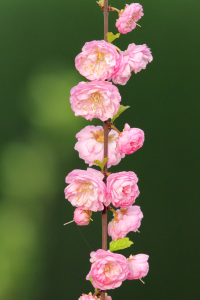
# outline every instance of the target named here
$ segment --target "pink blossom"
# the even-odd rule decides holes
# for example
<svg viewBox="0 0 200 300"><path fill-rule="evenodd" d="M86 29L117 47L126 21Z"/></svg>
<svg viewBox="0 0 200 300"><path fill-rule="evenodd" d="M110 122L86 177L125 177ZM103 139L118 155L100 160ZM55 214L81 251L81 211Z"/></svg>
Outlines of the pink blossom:
<svg viewBox="0 0 200 300"><path fill-rule="evenodd" d="M92 81L93 80L109 80L117 70L118 66L119 55L116 49L112 44L107 42L103 40L99 41L93 40L95 41L88 42L83 46L82 51L75 59L75 64L76 68L80 73L80 74L84 76L88 79Z"/></svg>
<svg viewBox="0 0 200 300"><path fill-rule="evenodd" d="M76 135L76 139L77 137L78 141L75 146L75 151L76 149L79 153L79 157L89 164L89 166L95 165L93 160L98 160L102 161L104 157L104 134L103 127L101 126L95 126L91 125L93 126L87 126L78 133ZM118 133L114 130L109 131L108 144L108 158L109 156L108 164L108 168L113 165L117 165L125 155L120 153L119 152L117 148L116 139L118 137Z"/></svg>
<svg viewBox="0 0 200 300"><path fill-rule="evenodd" d="M75 112L75 116L81 116L90 121L94 118L98 118L103 121L105 121L114 116L117 112L120 106L121 97L117 87L110 82L104 81L95 81L89 82L81 82L76 86L72 88L70 94L71 94L70 98L71 108Z"/></svg>
<svg viewBox="0 0 200 300"><path fill-rule="evenodd" d="M139 195L139 190L137 185L138 179L137 175L133 172L131 171L127 172L123 171L123 172L116 173L112 173L112 174L108 176L107 183L107 195L114 206L117 207L127 208L135 202L135 200Z"/></svg>
<svg viewBox="0 0 200 300"><path fill-rule="evenodd" d="M133 153L143 146L144 140L144 131L138 128L129 128L131 127L127 124L126 123L123 132L119 135L117 141L116 139L118 149L120 153L131 154Z"/></svg>
<svg viewBox="0 0 200 300"><path fill-rule="evenodd" d="M130 206L130 207L126 209L124 208L118 209L115 216L108 225L108 235L112 237L112 240L124 238L130 231L132 231L136 232L140 226L141 225L141 221L143 217L143 214L139 206Z"/></svg>
<svg viewBox="0 0 200 300"><path fill-rule="evenodd" d="M109 199L106 196L106 187L103 181L104 176L101 172L87 167L87 171L83 170L74 170L68 174L65 180L69 185L64 189L65 194L65 198L68 199L71 204L84 210L99 211L103 210L104 205L109 205L110 203Z"/></svg>
<svg viewBox="0 0 200 300"><path fill-rule="evenodd" d="M129 272L128 265L128 261L123 255L110 252L109 250L107 251L100 249L95 252L91 252L90 254L91 258L90 261L92 264L91 269L89 273L86 278L88 280L92 279L92 283L95 288L98 288L102 290L113 289L120 286L122 283L122 281L126 280Z"/></svg>
<svg viewBox="0 0 200 300"><path fill-rule="evenodd" d="M129 79L131 75L132 70L135 74L143 69L147 69L146 68L147 63L152 61L153 59L150 49L145 45L147 44L140 45L136 45L133 43L128 46L128 47L127 51L123 52L122 50L120 53L120 57L118 70L114 74L112 77L112 81L116 84L125 85Z"/></svg>
<svg viewBox="0 0 200 300"><path fill-rule="evenodd" d="M77 300L97 300L97 298L92 296L91 292L90 294L82 294L82 296Z"/></svg>
<svg viewBox="0 0 200 300"><path fill-rule="evenodd" d="M119 18L116 23L116 27L117 27L119 32L123 34L125 34L132 31L136 26L136 22L144 15L142 6L138 3L133 3L129 5L126 5L125 10L121 13L119 14Z"/></svg>
<svg viewBox="0 0 200 300"><path fill-rule="evenodd" d="M145 254L140 254L133 256L131 254L128 260L129 273L127 279L131 280L134 279L139 279L147 275L149 269L149 265L147 261L148 261L149 256Z"/></svg>
<svg viewBox="0 0 200 300"><path fill-rule="evenodd" d="M92 213L90 210L85 210L78 208L76 208L74 212L74 221L75 221L77 225L82 226L88 225L89 224Z"/></svg>
<svg viewBox="0 0 200 300"><path fill-rule="evenodd" d="M93 293L88 293L90 294L82 294L82 296L77 300L100 300L99 296L97 299L97 296L93 297L92 294ZM111 297L106 294L108 293L105 293L105 300L112 300L112 298Z"/></svg>

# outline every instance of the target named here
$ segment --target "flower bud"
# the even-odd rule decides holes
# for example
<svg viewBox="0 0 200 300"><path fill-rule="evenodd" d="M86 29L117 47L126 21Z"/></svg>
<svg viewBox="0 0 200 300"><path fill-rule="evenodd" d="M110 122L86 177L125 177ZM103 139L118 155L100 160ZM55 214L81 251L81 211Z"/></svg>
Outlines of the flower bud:
<svg viewBox="0 0 200 300"><path fill-rule="evenodd" d="M77 300L97 300L97 298L92 296L92 293L88 293L90 294L82 294L82 296Z"/></svg>
<svg viewBox="0 0 200 300"><path fill-rule="evenodd" d="M134 279L140 279L145 276L147 275L149 269L149 265L147 261L149 257L148 255L144 254L140 254L133 256L131 254L128 260L129 273L127 279L131 280Z"/></svg>
<svg viewBox="0 0 200 300"><path fill-rule="evenodd" d="M126 123L123 132L121 133L116 141L117 143L118 150L120 153L131 154L133 153L143 146L144 140L144 131L138 128L129 128L131 127L127 124Z"/></svg>
<svg viewBox="0 0 200 300"><path fill-rule="evenodd" d="M82 226L88 225L89 224L92 213L93 212L89 210L85 210L78 208L76 208L74 212L74 221L75 221L77 225Z"/></svg>

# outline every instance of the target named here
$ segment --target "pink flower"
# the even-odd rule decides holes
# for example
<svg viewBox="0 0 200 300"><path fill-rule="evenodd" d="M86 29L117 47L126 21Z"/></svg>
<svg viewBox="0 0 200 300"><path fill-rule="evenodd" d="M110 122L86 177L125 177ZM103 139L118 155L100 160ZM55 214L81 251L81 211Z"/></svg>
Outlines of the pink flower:
<svg viewBox="0 0 200 300"><path fill-rule="evenodd" d="M113 82L116 84L125 85L129 79L131 75L132 70L135 74L143 69L147 69L146 68L147 63L152 61L153 59L150 49L145 45L147 44L141 45L136 45L133 43L128 46L128 47L127 51L123 52L122 50L120 53L120 57L118 70L114 74L112 77Z"/></svg>
<svg viewBox="0 0 200 300"><path fill-rule="evenodd" d="M112 240L124 238L130 231L132 231L136 232L140 226L143 215L139 206L130 206L130 207L126 209L124 208L118 209L115 216L108 225L108 235L112 237Z"/></svg>
<svg viewBox="0 0 200 300"><path fill-rule="evenodd" d="M144 140L144 131L140 129L136 128L129 128L131 127L127 124L126 123L123 132L119 135L117 141L116 139L118 150L120 153L131 154L133 153L143 146Z"/></svg>
<svg viewBox="0 0 200 300"><path fill-rule="evenodd" d="M97 298L92 296L91 292L90 294L86 295L88 294L82 294L82 296L77 300L97 300Z"/></svg>
<svg viewBox="0 0 200 300"><path fill-rule="evenodd" d="M91 269L89 273L86 278L88 281L91 277L93 286L102 290L113 289L120 286L122 283L122 281L126 280L129 272L127 260L123 255L110 252L109 250L107 251L100 249L95 252L91 252L90 254L91 258L90 261L92 264Z"/></svg>
<svg viewBox="0 0 200 300"><path fill-rule="evenodd" d="M82 294L82 296L77 300L100 300L99 296L97 299L97 296L93 297L91 292L90 294L89 292L88 296L87 294ZM108 293L105 293L105 300L112 300L112 298L111 297L106 294Z"/></svg>
<svg viewBox="0 0 200 300"><path fill-rule="evenodd" d="M110 82L104 81L95 81L89 82L81 82L76 86L72 88L70 94L71 94L70 98L71 108L75 112L75 116L81 116L90 121L94 118L98 118L103 121L105 121L114 116L117 112L120 106L121 97L119 93L118 88Z"/></svg>
<svg viewBox="0 0 200 300"><path fill-rule="evenodd" d="M89 224L92 213L90 210L85 210L78 208L76 208L74 212L74 221L75 221L77 225L82 226L88 225Z"/></svg>
<svg viewBox="0 0 200 300"><path fill-rule="evenodd" d="M74 170L68 174L65 180L69 185L64 189L65 194L65 198L68 199L71 204L84 210L99 211L103 210L104 205L108 206L110 202L106 196L106 188L105 183L101 180L103 180L104 176L101 172L87 167L87 171L83 170Z"/></svg>
<svg viewBox="0 0 200 300"><path fill-rule="evenodd" d="M109 80L116 71L118 67L119 55L116 49L112 44L107 42L103 40L99 41L93 40L95 41L88 42L83 46L82 51L75 59L75 64L76 68L80 73L80 74L84 76L88 79L92 81L93 80Z"/></svg>
<svg viewBox="0 0 200 300"><path fill-rule="evenodd" d="M126 5L124 12L119 14L119 18L116 23L116 27L117 27L119 32L123 34L125 34L132 31L136 26L136 22L144 15L142 6L138 3L133 3L129 5Z"/></svg>
<svg viewBox="0 0 200 300"><path fill-rule="evenodd" d="M139 279L147 275L149 269L149 265L147 261L148 261L149 256L145 254L140 254L133 256L131 254L128 260L129 273L127 279L131 280L134 279Z"/></svg>
<svg viewBox="0 0 200 300"><path fill-rule="evenodd" d="M107 195L110 199L112 203L115 207L118 207L127 208L134 203L136 198L138 197L140 192L139 191L137 184L138 180L137 176L134 172L128 171L130 172L125 172L113 173L108 176L107 183Z"/></svg>
<svg viewBox="0 0 200 300"><path fill-rule="evenodd" d="M89 166L95 165L93 160L98 160L102 161L104 157L104 134L103 127L101 126L86 126L86 127L76 134L76 139L77 137L78 141L75 146L75 151L76 149L79 153L79 157L89 164ZM109 156L108 164L108 168L113 165L117 165L125 155L120 153L119 152L116 145L116 138L118 137L118 133L114 130L109 131L108 146L108 158Z"/></svg>

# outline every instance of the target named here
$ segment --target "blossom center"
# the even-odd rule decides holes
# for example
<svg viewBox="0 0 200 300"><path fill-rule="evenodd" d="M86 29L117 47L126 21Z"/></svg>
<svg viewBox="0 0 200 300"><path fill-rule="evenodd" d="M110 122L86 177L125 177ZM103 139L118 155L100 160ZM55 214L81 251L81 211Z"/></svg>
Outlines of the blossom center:
<svg viewBox="0 0 200 300"><path fill-rule="evenodd" d="M86 203L88 199L88 196L93 194L93 188L94 190L92 183L89 181L85 181L81 183L76 187L76 188L78 195L77 199L78 198L77 202L78 204L82 204L82 205Z"/></svg>
<svg viewBox="0 0 200 300"><path fill-rule="evenodd" d="M90 132L92 133L95 140L101 143L104 143L104 132L101 128L100 130L98 130L95 132ZM115 138L115 135L114 134L110 134L108 137L108 143L112 142Z"/></svg>
<svg viewBox="0 0 200 300"><path fill-rule="evenodd" d="M98 50L93 53L97 54L96 61L99 62L104 61L105 57L105 53L101 52L99 52Z"/></svg>
<svg viewBox="0 0 200 300"><path fill-rule="evenodd" d="M109 262L105 264L104 270L103 272L104 274L107 278L107 280L111 280L109 279L111 278L113 277L111 276L118 275L120 271L117 265L110 262Z"/></svg>

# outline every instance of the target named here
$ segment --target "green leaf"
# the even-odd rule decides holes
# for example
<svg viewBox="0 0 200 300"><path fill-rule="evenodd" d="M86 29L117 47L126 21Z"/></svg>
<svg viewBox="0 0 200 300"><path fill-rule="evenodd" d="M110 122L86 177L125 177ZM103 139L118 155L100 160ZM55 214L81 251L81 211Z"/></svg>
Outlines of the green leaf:
<svg viewBox="0 0 200 300"><path fill-rule="evenodd" d="M89 280L92 284L92 278L91 278Z"/></svg>
<svg viewBox="0 0 200 300"><path fill-rule="evenodd" d="M108 160L108 158L104 158L102 162L101 162L98 160L94 160L94 164L95 162L101 169L102 171L102 173L105 165Z"/></svg>
<svg viewBox="0 0 200 300"><path fill-rule="evenodd" d="M112 124L116 118L120 116L119 115L129 108L131 106L126 106L120 105L120 107L117 113L117 114L114 115L111 121Z"/></svg>
<svg viewBox="0 0 200 300"><path fill-rule="evenodd" d="M107 39L109 43L111 43L117 38L119 38L120 34L121 33L117 33L115 36L112 32L108 32L107 35Z"/></svg>
<svg viewBox="0 0 200 300"><path fill-rule="evenodd" d="M133 244L132 240L131 242L127 236L126 238L118 239L117 241L117 239L111 242L110 241L110 245L109 249L111 252L121 250L129 247Z"/></svg>

